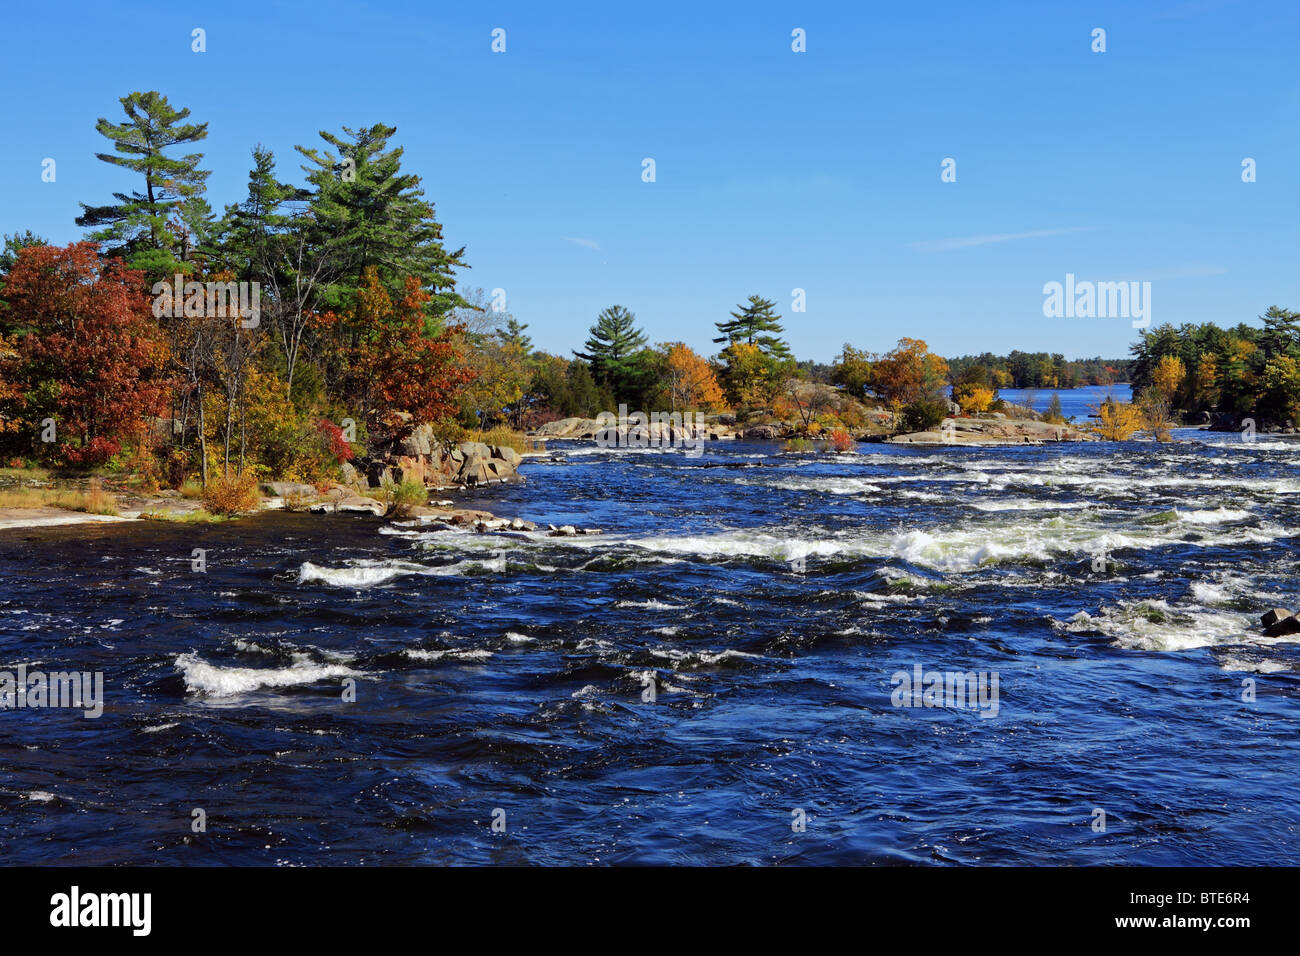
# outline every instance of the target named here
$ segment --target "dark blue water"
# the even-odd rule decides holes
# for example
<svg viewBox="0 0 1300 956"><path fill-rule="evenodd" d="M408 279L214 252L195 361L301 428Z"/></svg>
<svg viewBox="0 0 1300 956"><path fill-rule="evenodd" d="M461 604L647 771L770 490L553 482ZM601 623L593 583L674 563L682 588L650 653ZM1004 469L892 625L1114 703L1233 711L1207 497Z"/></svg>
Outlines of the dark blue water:
<svg viewBox="0 0 1300 956"><path fill-rule="evenodd" d="M393 528L368 517L265 514L235 523L197 527L146 523L0 532L0 664L103 671L108 708L98 721L68 710L0 710L0 851L9 863L343 864L456 863L1136 863L1141 864L1300 863L1300 645L1262 638L1254 619L1275 602L1296 606L1297 446L1185 433L1183 443L927 449L864 445L849 456L783 455L775 444L714 444L703 457L551 445L565 460L526 464L527 483L472 499L499 514L605 528L602 537L558 538ZM894 707L892 675L915 668L998 674L997 709ZM190 569L194 547L209 548L207 572ZM206 812L207 832L191 832L194 809ZM356 702L340 699L347 680L355 681Z"/></svg>
<svg viewBox="0 0 1300 956"><path fill-rule="evenodd" d="M1082 423L1087 422L1090 415L1096 414L1098 407L1109 398L1122 402L1132 401L1132 387L1128 384L1116 384L1107 386L1089 386L1072 389L1002 389L998 391L999 397L1012 404L1024 405L1028 403L1036 412L1045 412L1054 394L1060 398L1062 414L1067 420L1072 419Z"/></svg>

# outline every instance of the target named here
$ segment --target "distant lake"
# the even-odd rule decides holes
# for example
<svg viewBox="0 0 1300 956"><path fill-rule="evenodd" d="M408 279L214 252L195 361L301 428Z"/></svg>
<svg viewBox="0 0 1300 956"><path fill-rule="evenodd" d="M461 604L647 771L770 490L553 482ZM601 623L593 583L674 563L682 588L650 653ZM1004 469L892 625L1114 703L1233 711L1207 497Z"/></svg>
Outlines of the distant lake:
<svg viewBox="0 0 1300 956"><path fill-rule="evenodd" d="M1035 411L1042 412L1046 410L1053 394L1059 394L1063 414L1067 419L1073 417L1080 420L1086 420L1096 406L1100 405L1109 396L1123 402L1132 401L1132 387L1128 384L1116 384L1108 386L1091 386L1072 389L1000 389L998 395L1010 404L1024 404L1027 398L1032 395L1032 406Z"/></svg>

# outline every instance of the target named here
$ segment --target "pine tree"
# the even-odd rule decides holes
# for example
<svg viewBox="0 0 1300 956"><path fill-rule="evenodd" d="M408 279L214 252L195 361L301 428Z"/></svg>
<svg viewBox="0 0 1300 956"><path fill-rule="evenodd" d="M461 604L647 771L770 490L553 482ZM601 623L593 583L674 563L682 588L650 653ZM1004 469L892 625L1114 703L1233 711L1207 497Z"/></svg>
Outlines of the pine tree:
<svg viewBox="0 0 1300 956"><path fill-rule="evenodd" d="M434 206L424 200L420 176L401 172L402 147L388 149L388 141L397 128L379 124L363 129L343 128L346 139L321 130L320 136L334 151L295 147L311 164L302 166L315 190L310 209L319 231L319 240L333 250L346 266L345 279L330 286L322 297L327 307L350 308L365 271L374 267L381 282L395 300L405 295L405 277L414 276L427 294L426 315L439 320L454 308L464 308L467 303L455 290L454 270L467 267L463 261L464 247L451 253L443 246L442 227L434 217Z"/></svg>
<svg viewBox="0 0 1300 956"><path fill-rule="evenodd" d="M776 302L752 294L748 299L748 305L737 306L741 311L730 313L732 320L715 323L721 335L713 342L727 344L742 343L756 346L766 355L779 360L791 360L793 356L786 342L778 336L784 331L775 310Z"/></svg>
<svg viewBox="0 0 1300 956"><path fill-rule="evenodd" d="M1291 311L1272 305L1261 317L1264 327L1260 340L1266 360L1276 355L1293 355L1300 351L1300 312Z"/></svg>
<svg viewBox="0 0 1300 956"><path fill-rule="evenodd" d="M207 124L183 123L191 115L188 109L175 110L164 95L153 91L132 93L119 99L129 120L115 125L101 116L95 129L112 142L115 153L97 153L100 160L144 176L144 192L114 193L116 203L100 206L82 205L83 215L77 218L76 225L93 230L88 238L105 244L108 254L126 256L133 264L153 273L166 269L166 255L175 252L175 233L180 226L192 233L205 225L206 204L201 198L209 172L198 168L204 154L194 153L172 158L163 151L172 147L197 142L207 137ZM193 247L192 241L181 245Z"/></svg>
<svg viewBox="0 0 1300 956"><path fill-rule="evenodd" d="M243 280L264 279L268 265L275 257L271 247L292 218L284 211L286 202L305 199L308 194L276 179L274 153L258 144L251 150L255 166L249 171L247 197L242 203L227 206L222 220L215 230L221 265L230 268Z"/></svg>
<svg viewBox="0 0 1300 956"><path fill-rule="evenodd" d="M533 344L531 338L524 332L529 326L525 323L520 323L513 316L508 318L505 326L498 334L503 345L507 345L517 349L525 356L530 355L533 350Z"/></svg>
<svg viewBox="0 0 1300 956"><path fill-rule="evenodd" d="M635 327L635 315L620 305L606 307L599 315L584 346L585 352L574 352L576 357L589 363L595 379L613 390L616 398L625 397L636 376L636 356L646 345L646 338L642 331Z"/></svg>

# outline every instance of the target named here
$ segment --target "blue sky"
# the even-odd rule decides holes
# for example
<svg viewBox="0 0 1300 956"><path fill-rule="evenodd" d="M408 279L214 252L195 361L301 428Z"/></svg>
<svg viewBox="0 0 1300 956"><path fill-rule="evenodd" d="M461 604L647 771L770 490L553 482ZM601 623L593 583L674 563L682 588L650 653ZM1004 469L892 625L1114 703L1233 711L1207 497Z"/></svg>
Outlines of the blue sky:
<svg viewBox="0 0 1300 956"><path fill-rule="evenodd" d="M120 95L155 88L211 126L203 148L214 208L242 198L254 143L274 149L284 178L301 179L294 144L316 145L318 130L383 122L397 126L407 168L420 174L451 246L467 245L466 286L506 289L509 307L542 347L562 353L579 346L599 309L616 302L633 310L653 341L681 340L709 354L714 323L752 292L776 299L797 355L828 361L844 342L883 351L904 335L923 338L941 354L1041 349L1077 356L1123 356L1136 335L1126 318L1044 318L1042 285L1065 278L1151 281L1154 322L1248 322L1273 303L1300 310L1300 61L1300 4L1211 0L1147 0L1141 3L551 3L285 2L113 5L78 2L10 8L0 43L8 141L0 156L0 232L32 229L60 243L80 238L78 200L99 203L132 186L129 176L93 158L106 144L93 128L97 116L121 119ZM194 27L206 29L207 53L190 52ZM941 183L941 161L956 159L957 182ZM1244 157L1257 160L1257 182L1240 181ZM45 156L57 160L57 182L40 181ZM794 28L806 30L807 53L791 52ZM806 290L806 313L790 311L794 288ZM496 27L506 29L506 53L489 48ZM641 182L645 157L656 160L656 183ZM1106 29L1106 53L1090 50L1096 27Z"/></svg>

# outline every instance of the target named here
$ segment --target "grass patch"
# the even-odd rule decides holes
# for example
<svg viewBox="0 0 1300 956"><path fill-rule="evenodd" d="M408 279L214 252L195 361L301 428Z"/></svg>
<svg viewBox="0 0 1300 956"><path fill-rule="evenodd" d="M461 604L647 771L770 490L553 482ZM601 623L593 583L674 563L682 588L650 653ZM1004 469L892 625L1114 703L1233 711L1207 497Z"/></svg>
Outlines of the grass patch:
<svg viewBox="0 0 1300 956"><path fill-rule="evenodd" d="M216 523L233 520L236 515L215 515L201 508L199 509L185 512L167 511L147 511L140 514L141 519L179 523Z"/></svg>
<svg viewBox="0 0 1300 956"><path fill-rule="evenodd" d="M512 448L521 454L529 449L530 441L525 435L506 426L497 426L485 431L481 430L474 435L472 440L486 444Z"/></svg>
<svg viewBox="0 0 1300 956"><path fill-rule="evenodd" d="M50 470L38 467L26 468L15 468L5 467L0 469L0 479L11 479L44 481L50 478Z"/></svg>
<svg viewBox="0 0 1300 956"><path fill-rule="evenodd" d="M87 491L71 489L25 487L0 490L0 508L32 508L51 507L92 514L115 516L119 514L118 502L112 494L103 491L102 487L93 485Z"/></svg>

